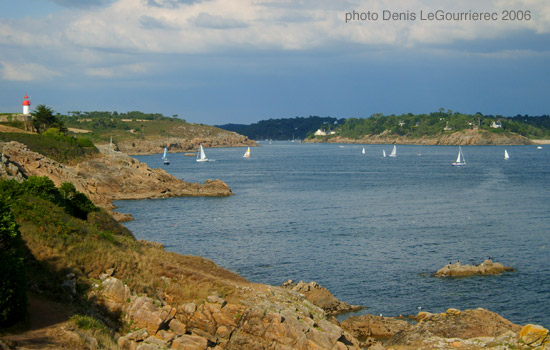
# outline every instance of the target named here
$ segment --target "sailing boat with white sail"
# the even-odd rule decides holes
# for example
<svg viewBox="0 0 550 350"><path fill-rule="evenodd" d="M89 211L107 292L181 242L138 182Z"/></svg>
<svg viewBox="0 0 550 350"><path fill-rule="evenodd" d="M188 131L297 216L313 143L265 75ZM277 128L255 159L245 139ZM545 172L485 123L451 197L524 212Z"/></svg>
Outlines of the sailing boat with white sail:
<svg viewBox="0 0 550 350"><path fill-rule="evenodd" d="M465 166L466 164L466 162L460 146L459 145L459 150L456 162L453 162L452 165L455 166Z"/></svg>
<svg viewBox="0 0 550 350"><path fill-rule="evenodd" d="M164 165L169 165L170 163L170 162L167 158L167 149L165 146L164 150L163 157L162 157Z"/></svg>
<svg viewBox="0 0 550 350"><path fill-rule="evenodd" d="M385 150L382 150L382 157L385 158L386 158L386 154Z"/></svg>
<svg viewBox="0 0 550 350"><path fill-rule="evenodd" d="M396 151L396 145L394 145L392 151L389 156L390 157L395 157L397 156Z"/></svg>
<svg viewBox="0 0 550 350"><path fill-rule="evenodd" d="M245 158L250 158L250 147L248 147L247 150L243 156Z"/></svg>
<svg viewBox="0 0 550 350"><path fill-rule="evenodd" d="M504 151L504 158L505 160L510 158L508 153L506 149Z"/></svg>
<svg viewBox="0 0 550 350"><path fill-rule="evenodd" d="M365 154L366 154L365 148L363 146L362 151L363 156Z"/></svg>
<svg viewBox="0 0 550 350"><path fill-rule="evenodd" d="M202 144L200 144L200 148L198 154L197 152L197 156L196 161L199 162L206 162L211 161L206 157Z"/></svg>

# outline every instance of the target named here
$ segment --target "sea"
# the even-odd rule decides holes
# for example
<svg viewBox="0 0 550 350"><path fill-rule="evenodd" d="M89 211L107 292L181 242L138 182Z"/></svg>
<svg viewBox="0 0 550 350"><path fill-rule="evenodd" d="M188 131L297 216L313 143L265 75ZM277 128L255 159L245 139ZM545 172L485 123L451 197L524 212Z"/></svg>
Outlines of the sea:
<svg viewBox="0 0 550 350"><path fill-rule="evenodd" d="M250 159L242 158L246 148L206 148L206 156L213 161L200 163L182 153L168 153L170 165L164 166L160 154L135 157L150 166L162 168L177 177L192 182L203 182L208 179L220 179L229 185L235 195L221 198L188 197L115 202L117 210L132 215L134 220L125 224L137 238L161 242L168 251L205 257L253 282L278 285L290 279L297 281L314 281L329 289L339 300L366 307L360 313L393 316L416 314L419 310L438 313L450 308L467 309L486 308L518 324L532 323L550 327L550 146L461 146L467 165L460 167L451 166L458 154L458 146L431 146L397 145L397 158L382 157L383 149L389 156L392 145L315 144L288 142L260 142L260 147L252 147ZM454 278L437 278L432 274L448 263L478 264L489 258L512 268L516 271L493 276ZM510 154L510 159L504 160L504 149Z"/></svg>

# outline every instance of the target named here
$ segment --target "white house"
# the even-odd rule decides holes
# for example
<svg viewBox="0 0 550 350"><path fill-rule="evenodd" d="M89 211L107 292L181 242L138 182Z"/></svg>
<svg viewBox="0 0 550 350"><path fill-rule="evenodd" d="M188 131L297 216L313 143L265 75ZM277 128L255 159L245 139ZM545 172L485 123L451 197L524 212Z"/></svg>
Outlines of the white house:
<svg viewBox="0 0 550 350"><path fill-rule="evenodd" d="M332 135L337 134L335 133L337 132L333 131L326 132L320 129L319 129L313 134L316 136L323 136Z"/></svg>

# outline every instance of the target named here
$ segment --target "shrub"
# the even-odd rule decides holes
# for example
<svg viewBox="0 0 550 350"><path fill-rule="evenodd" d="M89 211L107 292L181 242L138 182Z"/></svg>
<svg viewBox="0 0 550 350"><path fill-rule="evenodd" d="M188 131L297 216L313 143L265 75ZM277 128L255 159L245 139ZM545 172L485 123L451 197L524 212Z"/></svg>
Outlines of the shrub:
<svg viewBox="0 0 550 350"><path fill-rule="evenodd" d="M27 299L26 293L27 289L25 268L24 261L24 246L18 226L16 223L13 215L5 203L0 202L0 309L0 327L10 326L26 317Z"/></svg>

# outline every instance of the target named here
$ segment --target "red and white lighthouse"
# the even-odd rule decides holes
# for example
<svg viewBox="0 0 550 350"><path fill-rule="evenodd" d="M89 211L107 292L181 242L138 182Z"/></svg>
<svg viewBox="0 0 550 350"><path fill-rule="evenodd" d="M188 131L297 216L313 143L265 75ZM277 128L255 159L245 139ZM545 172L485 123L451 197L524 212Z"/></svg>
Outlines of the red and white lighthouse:
<svg viewBox="0 0 550 350"><path fill-rule="evenodd" d="M22 104L23 108L23 114L30 114L30 107L31 103L27 94L24 96L24 100Z"/></svg>

